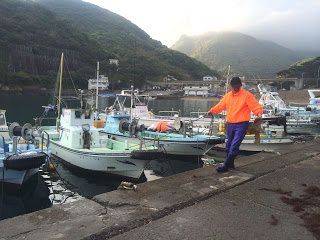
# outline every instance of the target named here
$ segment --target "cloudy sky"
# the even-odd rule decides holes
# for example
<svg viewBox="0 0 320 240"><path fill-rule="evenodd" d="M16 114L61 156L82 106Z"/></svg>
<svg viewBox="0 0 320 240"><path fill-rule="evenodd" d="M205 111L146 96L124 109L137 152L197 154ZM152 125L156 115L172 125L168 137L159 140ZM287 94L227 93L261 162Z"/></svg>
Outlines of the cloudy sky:
<svg viewBox="0 0 320 240"><path fill-rule="evenodd" d="M251 35L260 39L273 41L283 46L296 50L307 50L320 52L320 0L199 0L195 1L185 0L163 0L159 1L149 0L83 0L107 9L124 17L132 22L149 34L152 38L160 41L165 45L169 47L173 45L179 38L182 34L191 35L198 34L209 31L236 31Z"/></svg>

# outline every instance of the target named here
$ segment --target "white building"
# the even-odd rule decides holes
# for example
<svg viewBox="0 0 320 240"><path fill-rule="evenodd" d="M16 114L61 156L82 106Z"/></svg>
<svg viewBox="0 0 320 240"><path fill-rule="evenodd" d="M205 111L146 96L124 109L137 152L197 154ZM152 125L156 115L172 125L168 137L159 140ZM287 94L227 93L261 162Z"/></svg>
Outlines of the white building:
<svg viewBox="0 0 320 240"><path fill-rule="evenodd" d="M185 86L187 87L183 87L185 88L183 89L185 93L183 94L186 96L201 96L205 97L208 96L209 88L209 86Z"/></svg>
<svg viewBox="0 0 320 240"><path fill-rule="evenodd" d="M99 75L98 86L98 90L108 90L109 84L109 82L108 77L106 77L103 75ZM97 79L89 79L88 82L88 90L96 90L97 86Z"/></svg>
<svg viewBox="0 0 320 240"><path fill-rule="evenodd" d="M165 82L172 81L177 81L177 79L175 77L168 75L167 76L163 78L164 83Z"/></svg>
<svg viewBox="0 0 320 240"><path fill-rule="evenodd" d="M119 60L117 59L109 59L109 64L115 64L113 65L119 66Z"/></svg>

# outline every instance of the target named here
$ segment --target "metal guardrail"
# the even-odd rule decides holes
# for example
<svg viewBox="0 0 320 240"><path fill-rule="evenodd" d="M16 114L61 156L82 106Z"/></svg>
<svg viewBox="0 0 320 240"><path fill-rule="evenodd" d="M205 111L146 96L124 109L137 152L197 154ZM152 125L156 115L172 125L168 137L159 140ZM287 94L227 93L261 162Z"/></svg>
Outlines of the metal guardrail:
<svg viewBox="0 0 320 240"><path fill-rule="evenodd" d="M41 136L41 150L43 153L43 149L44 143L43 145L44 137L45 133L47 136L47 144L46 145L47 149L47 153L49 150L49 146L50 142L49 135L46 131L42 131Z"/></svg>

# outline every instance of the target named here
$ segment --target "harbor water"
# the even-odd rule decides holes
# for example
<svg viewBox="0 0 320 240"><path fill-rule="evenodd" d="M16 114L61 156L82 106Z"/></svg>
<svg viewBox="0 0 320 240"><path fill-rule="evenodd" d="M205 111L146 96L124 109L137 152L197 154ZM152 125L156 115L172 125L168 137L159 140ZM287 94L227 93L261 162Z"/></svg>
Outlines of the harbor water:
<svg viewBox="0 0 320 240"><path fill-rule="evenodd" d="M120 184L124 179L89 173L86 171L72 168L54 159L50 159L51 163L56 167L56 171L50 172L45 169L40 169L39 173L33 177L18 191L5 186L1 186L1 219L4 219L49 207L53 205L63 204L83 198L91 198L99 194L117 189ZM0 109L6 110L7 123L17 122L22 126L26 123L30 123L34 126L34 118L43 116L45 106L49 104L52 98L48 96L20 95L0 95ZM193 162L187 161L183 161L183 159L166 159L153 160L148 164L144 173L137 183L149 181L198 168L203 167L203 162L199 159ZM213 101L206 101L171 99L156 99L149 102L149 110L152 110L156 115L160 111L180 110L182 116L189 116L191 112L206 112L212 107ZM99 108L104 109L113 104L114 99L110 98L99 99ZM216 156L210 156L210 160L221 161L224 159L224 153L220 153ZM80 102L74 101L69 103L68 107L78 107Z"/></svg>

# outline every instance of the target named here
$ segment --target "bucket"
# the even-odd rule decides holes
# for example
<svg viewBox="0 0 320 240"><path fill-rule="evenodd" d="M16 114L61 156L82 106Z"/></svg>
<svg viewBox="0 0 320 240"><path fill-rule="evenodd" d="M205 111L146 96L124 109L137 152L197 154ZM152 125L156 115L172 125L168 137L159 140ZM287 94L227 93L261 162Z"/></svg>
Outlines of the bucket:
<svg viewBox="0 0 320 240"><path fill-rule="evenodd" d="M9 152L9 144L7 143L5 143L5 148L6 152Z"/></svg>
<svg viewBox="0 0 320 240"><path fill-rule="evenodd" d="M6 143L3 145L3 139L0 139L0 147L1 149L5 148L5 151L8 152L9 152L9 143L4 142Z"/></svg>

